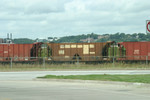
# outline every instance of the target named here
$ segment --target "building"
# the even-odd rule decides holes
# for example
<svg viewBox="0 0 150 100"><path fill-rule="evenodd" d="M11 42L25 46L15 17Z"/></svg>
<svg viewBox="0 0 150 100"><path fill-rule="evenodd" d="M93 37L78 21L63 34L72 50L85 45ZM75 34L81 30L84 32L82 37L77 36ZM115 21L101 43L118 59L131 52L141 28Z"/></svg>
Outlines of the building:
<svg viewBox="0 0 150 100"><path fill-rule="evenodd" d="M92 38L87 38L86 39L82 39L79 41L85 42L89 42L87 43L93 42L96 40Z"/></svg>
<svg viewBox="0 0 150 100"><path fill-rule="evenodd" d="M0 39L0 43L3 43L3 39L1 37Z"/></svg>
<svg viewBox="0 0 150 100"><path fill-rule="evenodd" d="M106 38L110 36L108 35L99 35L98 38L99 39Z"/></svg>

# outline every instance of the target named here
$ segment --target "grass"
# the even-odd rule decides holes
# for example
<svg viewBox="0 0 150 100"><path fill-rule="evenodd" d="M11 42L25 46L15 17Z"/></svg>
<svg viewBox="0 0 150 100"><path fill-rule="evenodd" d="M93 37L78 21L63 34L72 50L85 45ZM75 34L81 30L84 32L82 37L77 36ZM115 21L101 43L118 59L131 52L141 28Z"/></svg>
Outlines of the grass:
<svg viewBox="0 0 150 100"><path fill-rule="evenodd" d="M92 80L107 81L112 81L127 82L131 82L146 83L150 83L150 74L144 75L109 75L105 74L103 75L70 75L66 76L60 75L62 76L51 75L47 75L43 77L39 77L37 78L50 79L72 79L87 80Z"/></svg>
<svg viewBox="0 0 150 100"><path fill-rule="evenodd" d="M56 71L59 70L66 70L64 71L69 70L150 70L150 64L147 65L143 63L134 63L130 64L124 63L116 63L114 64L110 63L94 64L86 64L82 63L76 64L44 64L46 65L40 64L17 64L13 63L11 68L10 64L0 64L0 71L31 71L46 70Z"/></svg>

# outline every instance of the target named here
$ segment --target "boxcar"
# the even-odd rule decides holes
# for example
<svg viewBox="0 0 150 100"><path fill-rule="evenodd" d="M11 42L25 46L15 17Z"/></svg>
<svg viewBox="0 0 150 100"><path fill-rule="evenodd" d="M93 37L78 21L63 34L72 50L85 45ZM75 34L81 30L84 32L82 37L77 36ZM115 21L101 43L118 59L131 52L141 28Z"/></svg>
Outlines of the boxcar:
<svg viewBox="0 0 150 100"><path fill-rule="evenodd" d="M0 61L10 61L11 57L12 59L12 61L31 61L31 57L35 58L36 57L38 56L38 50L40 47L41 43L34 43L32 44L0 44Z"/></svg>
<svg viewBox="0 0 150 100"><path fill-rule="evenodd" d="M98 61L107 60L108 58L107 59L108 53L108 47L114 43L115 42L106 42L102 43L47 43L48 50L47 48L47 50L48 54L47 54L50 59L51 57L51 60L56 61L78 61L76 60L85 61Z"/></svg>
<svg viewBox="0 0 150 100"><path fill-rule="evenodd" d="M119 60L150 60L150 42L119 42L121 43L117 43L121 46L119 47L124 47L126 50L126 57L118 59Z"/></svg>

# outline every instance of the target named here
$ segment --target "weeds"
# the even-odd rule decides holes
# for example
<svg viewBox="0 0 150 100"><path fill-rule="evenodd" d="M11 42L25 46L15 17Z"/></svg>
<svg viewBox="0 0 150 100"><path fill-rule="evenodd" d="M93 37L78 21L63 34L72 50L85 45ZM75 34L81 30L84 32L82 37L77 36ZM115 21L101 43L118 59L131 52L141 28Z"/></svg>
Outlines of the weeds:
<svg viewBox="0 0 150 100"><path fill-rule="evenodd" d="M45 65L41 64L18 64L20 63L16 64L14 63L11 68L10 64L0 64L0 71L31 71L46 70L149 70L150 68L150 64L146 65L147 64L131 63L114 63L116 64L109 63L93 64L86 64L82 63L76 64L43 64Z"/></svg>

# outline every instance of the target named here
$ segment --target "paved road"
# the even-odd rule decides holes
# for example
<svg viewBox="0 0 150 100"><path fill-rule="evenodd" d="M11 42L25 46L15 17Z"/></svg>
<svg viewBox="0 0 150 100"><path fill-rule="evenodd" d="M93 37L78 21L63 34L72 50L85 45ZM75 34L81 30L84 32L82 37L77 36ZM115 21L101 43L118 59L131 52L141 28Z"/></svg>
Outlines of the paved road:
<svg viewBox="0 0 150 100"><path fill-rule="evenodd" d="M136 74L150 74L150 70L102 70L100 71L33 71L29 72L31 71L27 72L0 72L0 80L31 80L39 76L42 76L50 74L53 75L81 75L96 74L127 74L131 75Z"/></svg>
<svg viewBox="0 0 150 100"><path fill-rule="evenodd" d="M93 100L143 100L150 100L150 86L146 87L138 85L124 85L114 84L96 83L92 83L84 82L80 83L76 82L70 82L50 81L38 81L32 80L35 78L39 76L43 76L48 74L57 75L76 75L97 74L150 74L150 71L142 70L127 70L129 71L121 70L112 70L108 71L102 70L104 71L44 71L24 72L0 72L0 100Z"/></svg>
<svg viewBox="0 0 150 100"><path fill-rule="evenodd" d="M105 84L87 83L73 83L46 81L0 81L0 100L150 100L150 88L146 87L134 86L130 86Z"/></svg>

